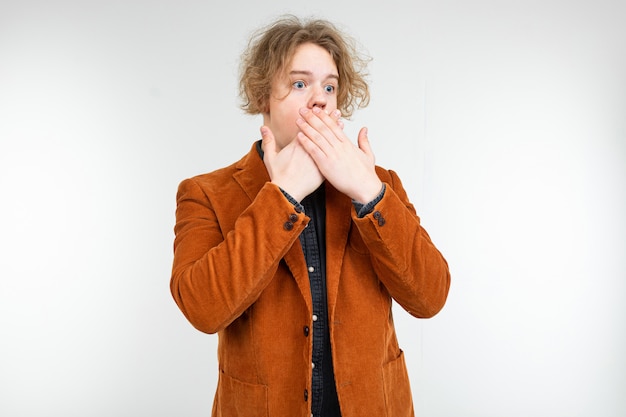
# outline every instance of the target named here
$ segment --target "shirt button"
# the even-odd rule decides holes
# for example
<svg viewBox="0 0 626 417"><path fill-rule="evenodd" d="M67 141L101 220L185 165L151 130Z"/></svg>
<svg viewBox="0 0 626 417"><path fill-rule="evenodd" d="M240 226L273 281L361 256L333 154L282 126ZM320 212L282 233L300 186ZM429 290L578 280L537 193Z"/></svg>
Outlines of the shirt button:
<svg viewBox="0 0 626 417"><path fill-rule="evenodd" d="M306 388L304 391L304 400L305 402L308 401L308 391Z"/></svg>
<svg viewBox="0 0 626 417"><path fill-rule="evenodd" d="M309 272L311 273L315 271L315 268L313 266L309 266L308 269Z"/></svg>
<svg viewBox="0 0 626 417"><path fill-rule="evenodd" d="M313 313L312 319L314 322L318 320L318 316L314 314Z"/></svg>
<svg viewBox="0 0 626 417"><path fill-rule="evenodd" d="M312 369L316 368L315 367L315 363L312 363Z"/></svg>
<svg viewBox="0 0 626 417"><path fill-rule="evenodd" d="M308 337L310 331L308 326L304 326L303 331L305 336Z"/></svg>

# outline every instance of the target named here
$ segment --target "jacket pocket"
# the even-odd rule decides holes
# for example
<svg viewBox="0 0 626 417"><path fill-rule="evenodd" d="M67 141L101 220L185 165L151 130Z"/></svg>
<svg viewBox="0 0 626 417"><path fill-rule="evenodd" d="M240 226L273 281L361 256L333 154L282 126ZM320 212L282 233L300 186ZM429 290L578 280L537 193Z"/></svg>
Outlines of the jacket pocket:
<svg viewBox="0 0 626 417"><path fill-rule="evenodd" d="M400 350L400 356L383 367L383 378L387 415L390 417L413 417L414 413L411 390L403 352Z"/></svg>
<svg viewBox="0 0 626 417"><path fill-rule="evenodd" d="M268 397L267 386L263 385L247 383L231 377L222 371L219 376L215 408L216 416L227 417L266 417L269 415L268 408Z"/></svg>

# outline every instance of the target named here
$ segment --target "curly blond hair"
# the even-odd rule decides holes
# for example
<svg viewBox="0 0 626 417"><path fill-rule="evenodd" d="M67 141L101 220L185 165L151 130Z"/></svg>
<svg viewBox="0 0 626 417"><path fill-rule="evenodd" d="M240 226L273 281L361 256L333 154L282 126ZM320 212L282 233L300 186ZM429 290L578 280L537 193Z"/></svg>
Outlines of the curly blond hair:
<svg viewBox="0 0 626 417"><path fill-rule="evenodd" d="M264 113L268 110L272 81L277 74L286 68L299 46L305 43L312 43L321 47L329 52L337 67L339 78L339 87L337 93L337 106L344 118L349 118L356 108L364 108L370 103L369 88L365 79L367 75L366 68L370 59L361 55L357 49L355 40L343 33L331 22L320 19L302 20L292 15L286 15L254 33L241 57L239 92L242 101L241 108L247 113L252 115Z"/></svg>

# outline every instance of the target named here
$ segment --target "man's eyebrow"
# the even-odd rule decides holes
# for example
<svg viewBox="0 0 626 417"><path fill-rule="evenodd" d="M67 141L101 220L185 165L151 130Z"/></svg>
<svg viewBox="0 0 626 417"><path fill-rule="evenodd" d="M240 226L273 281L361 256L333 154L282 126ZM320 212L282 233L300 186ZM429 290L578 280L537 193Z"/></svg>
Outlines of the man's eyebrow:
<svg viewBox="0 0 626 417"><path fill-rule="evenodd" d="M304 75L311 76L314 74L310 71L302 70L293 70L288 73L291 75ZM337 74L331 73L324 78L326 79L330 79L330 78L334 79L339 80L339 76Z"/></svg>

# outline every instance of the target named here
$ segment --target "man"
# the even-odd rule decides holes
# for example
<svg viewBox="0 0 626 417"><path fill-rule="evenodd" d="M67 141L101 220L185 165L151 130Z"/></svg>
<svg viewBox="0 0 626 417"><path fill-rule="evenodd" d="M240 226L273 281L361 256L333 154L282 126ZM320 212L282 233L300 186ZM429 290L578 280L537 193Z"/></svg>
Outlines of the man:
<svg viewBox="0 0 626 417"><path fill-rule="evenodd" d="M355 106L368 105L369 93L363 75L364 66L350 39L326 21L282 18L255 36L243 56L241 90L246 112L263 115L262 140L255 143L249 153L233 165L183 181L178 190L171 294L191 324L203 332L219 334L219 380L213 408L213 416L312 416L316 417L413 416L411 393L403 353L397 342L392 316L392 298L415 317L431 317L444 306L450 283L448 264L430 240L395 173L376 166L365 127L359 132L356 146L344 134L340 115L349 116Z"/></svg>

